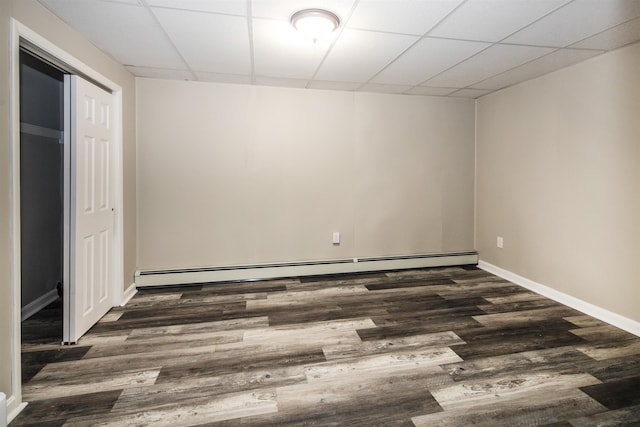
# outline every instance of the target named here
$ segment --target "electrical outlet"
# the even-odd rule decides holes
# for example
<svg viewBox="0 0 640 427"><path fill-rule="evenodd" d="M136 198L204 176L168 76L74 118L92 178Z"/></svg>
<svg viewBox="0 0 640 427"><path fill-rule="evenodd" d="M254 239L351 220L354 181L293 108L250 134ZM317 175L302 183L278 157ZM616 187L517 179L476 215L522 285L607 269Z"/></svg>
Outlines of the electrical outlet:
<svg viewBox="0 0 640 427"><path fill-rule="evenodd" d="M336 245L338 245L340 242L340 232L335 231L332 235L332 243Z"/></svg>
<svg viewBox="0 0 640 427"><path fill-rule="evenodd" d="M503 237L499 236L497 238L497 247L502 249L504 245Z"/></svg>

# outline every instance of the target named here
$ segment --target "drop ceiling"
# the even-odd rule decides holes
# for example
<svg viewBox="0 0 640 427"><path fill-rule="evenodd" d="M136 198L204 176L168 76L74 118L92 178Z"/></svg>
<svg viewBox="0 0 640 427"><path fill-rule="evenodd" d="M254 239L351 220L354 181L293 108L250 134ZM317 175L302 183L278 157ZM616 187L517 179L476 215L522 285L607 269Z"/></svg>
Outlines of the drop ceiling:
<svg viewBox="0 0 640 427"><path fill-rule="evenodd" d="M39 0L44 6L137 76L145 77L306 88L474 98L553 71L640 40L640 0ZM326 8L341 17L341 26L327 39L314 43L298 34L289 23L291 15L298 10L315 7Z"/></svg>

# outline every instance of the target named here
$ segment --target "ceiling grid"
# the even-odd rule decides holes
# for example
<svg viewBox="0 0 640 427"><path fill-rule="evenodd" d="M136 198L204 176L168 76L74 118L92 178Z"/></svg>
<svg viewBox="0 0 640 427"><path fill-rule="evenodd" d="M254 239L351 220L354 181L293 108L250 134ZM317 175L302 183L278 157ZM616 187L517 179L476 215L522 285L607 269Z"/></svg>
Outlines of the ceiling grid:
<svg viewBox="0 0 640 427"><path fill-rule="evenodd" d="M39 0L42 4L136 76L145 77L320 89L474 98L551 72L640 40L640 0L270 0ZM299 35L290 24L291 15L302 9L319 7L329 10L341 19L340 27L328 38L314 42Z"/></svg>

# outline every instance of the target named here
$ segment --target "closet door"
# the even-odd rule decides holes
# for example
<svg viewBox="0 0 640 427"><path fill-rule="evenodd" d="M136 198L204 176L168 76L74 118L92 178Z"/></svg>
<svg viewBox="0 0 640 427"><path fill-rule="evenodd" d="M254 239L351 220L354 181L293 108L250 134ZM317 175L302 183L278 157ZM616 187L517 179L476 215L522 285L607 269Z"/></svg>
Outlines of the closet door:
<svg viewBox="0 0 640 427"><path fill-rule="evenodd" d="M77 76L68 75L65 81L69 92L70 142L69 146L70 164L70 180L69 288L69 298L65 298L66 310L64 332L64 342L74 343L100 319L111 307L112 299L110 293L112 280L114 221L113 196L114 181L113 160L113 144L115 137L113 126L113 102L111 94Z"/></svg>

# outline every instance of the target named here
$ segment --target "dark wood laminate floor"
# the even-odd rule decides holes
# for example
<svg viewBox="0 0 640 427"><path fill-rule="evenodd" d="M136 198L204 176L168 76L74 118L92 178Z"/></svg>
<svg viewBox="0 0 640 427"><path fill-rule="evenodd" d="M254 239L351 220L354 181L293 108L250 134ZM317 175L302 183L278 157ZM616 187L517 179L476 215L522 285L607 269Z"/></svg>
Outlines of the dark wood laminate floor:
<svg viewBox="0 0 640 427"><path fill-rule="evenodd" d="M23 345L24 399L30 403L10 426L34 425L47 426L157 425L258 426L346 425L379 426L640 426L640 339L471 266L380 273L190 286L141 291L123 308L112 309L76 346L62 347L45 337L46 327L57 328L53 307L23 325L26 341Z"/></svg>

